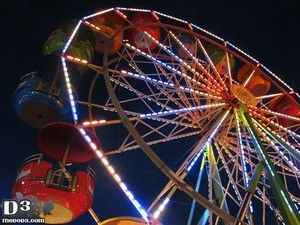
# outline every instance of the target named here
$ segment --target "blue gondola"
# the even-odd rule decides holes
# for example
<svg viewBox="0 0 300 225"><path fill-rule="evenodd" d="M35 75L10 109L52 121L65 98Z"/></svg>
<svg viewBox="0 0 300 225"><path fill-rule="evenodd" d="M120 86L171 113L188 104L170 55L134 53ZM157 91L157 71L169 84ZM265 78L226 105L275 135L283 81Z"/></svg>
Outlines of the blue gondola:
<svg viewBox="0 0 300 225"><path fill-rule="evenodd" d="M37 71L29 73L22 78L13 96L13 105L15 110L21 119L31 126L39 128L51 122L60 121L70 121L72 117L68 94L64 80L64 76L62 72L61 66L59 63L59 57L51 55L53 56L44 56L40 61L37 67ZM76 66L72 66L68 67L73 71L73 74L79 78L80 74ZM74 88L75 95L76 97L76 92Z"/></svg>

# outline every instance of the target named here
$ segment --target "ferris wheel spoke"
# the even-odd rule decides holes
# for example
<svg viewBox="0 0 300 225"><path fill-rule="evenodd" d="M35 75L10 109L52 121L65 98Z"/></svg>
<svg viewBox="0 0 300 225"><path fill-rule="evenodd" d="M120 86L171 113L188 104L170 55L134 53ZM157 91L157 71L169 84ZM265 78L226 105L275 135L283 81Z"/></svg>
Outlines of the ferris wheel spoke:
<svg viewBox="0 0 300 225"><path fill-rule="evenodd" d="M167 139L171 137L172 135L173 137L172 132L169 134L164 134L159 130L164 128L169 124L165 123L163 124L158 127L154 127L149 124L142 121L140 121L141 124L145 126L145 127L150 129L150 131L144 134L141 133L142 138L146 139L148 136L156 134L159 136L154 139L159 139L163 137L163 139ZM133 141L129 143L124 147L131 145L135 143L135 141ZM174 129L178 127L179 126L174 126ZM186 129L185 127L180 130L184 130ZM125 146L120 146L123 147Z"/></svg>
<svg viewBox="0 0 300 225"><path fill-rule="evenodd" d="M218 88L211 83L210 81L201 74L200 74L185 61L177 55L175 54L171 51L165 46L152 37L151 35L146 32L146 35L150 38L162 49L169 55L174 59L175 58L179 63L178 67L181 65L183 65L185 69L186 69L191 72L196 76L200 77L200 79L205 81L206 84L218 89L219 87ZM191 54L189 50L185 48L179 39L170 31L168 31L168 32L175 41L183 47L186 52L194 59L196 58ZM197 59L197 63L200 67L202 71L206 76L211 77L211 76L199 62ZM213 78L213 82L219 84L214 80ZM179 69L177 68L176 68L177 70ZM222 86L221 89L223 89ZM188 73L183 73L186 74Z"/></svg>
<svg viewBox="0 0 300 225"><path fill-rule="evenodd" d="M300 123L300 118L288 115L281 113L277 113L279 112L272 111L268 109L259 108L255 107L250 107L250 109L252 109L256 111L260 111L260 112L273 115L277 117L281 117L287 119Z"/></svg>
<svg viewBox="0 0 300 225"><path fill-rule="evenodd" d="M211 128L208 132L206 132L202 138L197 143L189 155L184 161L178 169L177 168L176 175L177 175L184 179L185 177L194 165L195 163L203 152L205 151L206 147L208 144L216 134L226 118L229 112L229 110L227 110ZM158 202L166 192L170 190L170 187L171 189L173 185L173 181L169 181L156 198L152 203L149 208L148 210L152 210L152 209Z"/></svg>
<svg viewBox="0 0 300 225"><path fill-rule="evenodd" d="M230 92L233 84L232 72L231 69L229 56L228 52L225 52L226 60L227 65L226 65L228 72L228 76L229 82ZM225 44L227 45L226 41Z"/></svg>
<svg viewBox="0 0 300 225"><path fill-rule="evenodd" d="M242 167L239 163L237 159L238 156L236 152L232 153L232 149L236 149L236 146L233 145L227 142L227 140L222 140L221 137L218 141L223 148L225 152L232 161L234 163L238 165L240 171L242 171ZM245 161L253 168L257 165L257 162L259 162L259 158L255 155L251 154L250 153L248 157L245 157ZM245 156L247 156L246 153ZM254 162L252 161L255 160Z"/></svg>
<svg viewBox="0 0 300 225"><path fill-rule="evenodd" d="M276 127L280 131L283 133L286 133L287 136L292 136L300 139L300 135L289 129L270 119L254 111L251 111L252 114L250 115L253 115L258 119L262 120L267 123L267 125L269 125ZM261 123L263 122L261 121L260 121ZM264 124L266 125L265 123Z"/></svg>
<svg viewBox="0 0 300 225"><path fill-rule="evenodd" d="M168 32L172 38L176 43L180 45L180 46L189 57L194 61L197 66L202 72L203 73L215 83L218 87L215 88L221 88L221 91L225 89L226 91L227 89L227 88L223 81L220 77L220 76L218 77L222 85L221 86L216 80L203 66L199 61L183 44L176 36L173 32L169 31ZM212 83L206 78L202 78L204 77L196 71L192 71L197 75L200 76L201 79L205 79L208 83ZM197 42L200 40L196 38ZM211 61L211 63L213 66L214 67L213 63ZM218 72L217 73L218 75Z"/></svg>
<svg viewBox="0 0 300 225"><path fill-rule="evenodd" d="M298 175L298 178L300 175L300 171L298 169L291 160L292 159L288 159L288 158L284 153L284 152L280 150L280 148L276 145L274 141L272 141L262 129L259 128L261 127L256 126L258 130L263 136L270 144L272 147L278 154L277 159L278 157L283 160L284 160L287 165L289 165L292 170L292 172ZM273 160L275 160L274 158Z"/></svg>
<svg viewBox="0 0 300 225"><path fill-rule="evenodd" d="M142 99L143 104L144 103L146 103L147 107L154 113L154 110L149 106L150 102L154 102L157 105L161 106L163 110L165 108L171 110L173 109L165 104L167 103L162 103L154 98L150 98L149 95L144 94L144 93L132 88L131 86L120 82L115 79L111 79L113 82L118 84L122 87L134 93L138 96L139 99ZM168 97L172 99L172 101L178 103L178 105L181 107L185 107L179 103L178 102L177 100L172 97L172 94L176 92L173 92L170 94L166 94L168 93L166 92L163 93L168 96ZM145 100L143 99L149 100L149 104L145 102ZM190 111L188 110L186 111L182 111L190 114ZM183 116L187 119L188 121L188 117L187 116ZM122 99L120 102L122 103ZM159 96L159 93L158 94Z"/></svg>
<svg viewBox="0 0 300 225"><path fill-rule="evenodd" d="M227 91L228 91L228 89L224 81L221 77L219 72L217 70L214 64L209 56L209 55L203 45L199 38L196 38L196 41L198 45L199 45L201 50L205 56L205 57L209 63L209 64L213 69L213 70L221 84L223 88ZM232 84L232 83L230 67L229 67L228 68L230 75L230 88ZM228 54L227 51L226 54ZM229 64L228 62L228 67L229 65Z"/></svg>
<svg viewBox="0 0 300 225"><path fill-rule="evenodd" d="M280 93L270 94L256 97L256 99L263 99L276 98L280 96L282 96L286 94L281 92ZM289 92L289 94L294 94L294 92Z"/></svg>
<svg viewBox="0 0 300 225"><path fill-rule="evenodd" d="M168 104L168 103L170 100L177 105L181 107L183 107L181 103L179 102L178 102L177 98L171 97L176 94L177 95L179 95L180 102L182 99L182 95L181 97L180 93L188 91L190 91L193 93L194 93L209 97L208 96L210 95L203 93L198 93L200 92L193 89L185 88L181 86L177 86L178 90L174 91L173 93L167 94L167 93L164 89L166 85L164 83L164 87L160 87L159 85L155 85L156 88L162 93L166 96L168 97L168 101L163 104ZM149 81L149 80L153 81L157 81L157 80L147 77L146 80ZM187 107L186 102L187 104L187 101L183 102L185 105L185 107ZM170 83L169 86L173 87L174 85ZM192 101L195 102L193 98L191 96ZM190 106L192 105L188 102L188 106ZM135 74L134 77L139 76ZM198 97L199 101L200 101L201 98ZM159 82L157 83L161 83L163 82ZM193 115L189 115L192 116L193 118ZM189 102L189 99L187 99L188 100Z"/></svg>
<svg viewBox="0 0 300 225"><path fill-rule="evenodd" d="M252 118L252 120L255 124L257 126L263 131L267 134L272 137L273 140L277 142L285 149L296 158L299 163L300 161L300 151L292 146L288 141L279 136L270 128L260 123L256 120Z"/></svg>
<svg viewBox="0 0 300 225"><path fill-rule="evenodd" d="M194 106L186 108L174 109L170 109L170 107L167 107L171 110L165 111L161 111L144 114L141 114L141 117L145 115L150 116L163 116L176 113L177 114L188 113L191 118L193 118L192 112L197 112L200 110L218 107L224 106L227 104L225 103L218 103L214 104L204 105L198 106ZM120 84L120 86L135 93L140 98L144 98L155 103L163 108L166 106L164 104L159 101L158 101L150 96L148 95L143 94L142 92L135 90L128 85L126 85L115 80L116 79L112 79L110 80L114 82ZM147 107L151 109L153 109L148 105L147 103ZM121 105L123 102L121 99L120 101Z"/></svg>
<svg viewBox="0 0 300 225"><path fill-rule="evenodd" d="M201 131L193 131L195 132L191 132L183 134L178 135L174 135L170 137L159 139L147 142L148 145L151 146L153 145L167 142L179 139L186 138L194 136L201 134ZM133 150L139 149L140 147L138 144L130 146L126 147L125 147L121 149L110 150L105 154L107 155L111 155L119 153L121 153Z"/></svg>
<svg viewBox="0 0 300 225"><path fill-rule="evenodd" d="M226 153L233 159L233 155L229 152L232 152L232 149L235 149L237 145L237 142L232 141L234 140L224 139L226 140L219 140L219 141L222 145L227 147L227 149ZM294 177L295 177L295 173L291 170L291 168L284 165L279 161L275 161L276 157L282 157L282 156L276 153L276 155L275 156L271 155L269 155L272 160L273 164L279 168L284 168L285 170L290 172L289 176ZM245 160L250 166L255 167L255 166L259 160L259 158L257 157L255 152L251 150L252 151L251 156L246 157L245 156ZM256 160L254 161L256 162L252 162L251 158ZM245 150L248 147L244 145ZM242 167L240 167L241 172L242 171ZM279 171L277 172L281 174L281 172ZM253 154L254 152L255 154L255 155ZM244 155L246 156L246 154Z"/></svg>
<svg viewBox="0 0 300 225"><path fill-rule="evenodd" d="M212 92L219 96L222 94L220 92L213 89L202 83L198 81L186 74L181 72L181 71L175 69L175 68L160 60L137 48L133 46L128 43L126 43L125 46L136 52L142 56L148 59L153 61L155 65L161 66L166 69L173 72L179 76L184 78L190 80L196 84L202 87L203 90L207 92Z"/></svg>
<svg viewBox="0 0 300 225"><path fill-rule="evenodd" d="M240 182L235 182L231 172L228 166L228 161L232 161L232 157L230 160L225 160L224 156L222 152L223 146L221 148L220 145L219 146L218 142L215 142L216 149L218 150L219 156L221 159L223 165L228 176L228 178L235 191L237 197L240 202L242 201L242 197L240 192L239 191L237 184ZM240 168L241 166L238 164L236 164L234 165ZM246 186L244 186L244 189L246 189ZM234 169L233 167L232 172Z"/></svg>
<svg viewBox="0 0 300 225"><path fill-rule="evenodd" d="M209 143L207 146L208 157L209 167L210 172L209 172L212 177L212 181L213 189L216 201L219 202L219 207L227 212L229 212L228 206L227 204L226 197L227 195L232 198L232 199L237 205L239 204L236 200L228 191L229 183L227 188L224 188L220 177L219 172L217 165L217 162L215 158L211 144Z"/></svg>
<svg viewBox="0 0 300 225"><path fill-rule="evenodd" d="M298 213L293 203L288 194L288 192L282 182L270 159L266 153L266 151L262 145L257 134L257 131L255 131L255 127L253 122L247 113L242 110L241 111L241 115L243 116L243 120L249 132L253 138L255 142L255 147L260 158L266 165L266 170L268 175L268 179L271 184L274 195L275 198L279 205L281 206L280 209L284 214L286 218L285 219L290 222L288 223L295 224L300 223Z"/></svg>
<svg viewBox="0 0 300 225"><path fill-rule="evenodd" d="M158 90L162 90L166 88L179 92L177 91L180 91L185 92L191 94L193 94L204 97L208 97L214 99L221 100L221 97L212 95L207 93L196 90L195 89L179 85L175 85L174 83L168 82L163 81L152 78L146 75L148 74L143 75L132 73L125 70L123 70L119 71L120 76L121 75L130 77L145 81L151 83L151 84L161 86L159 87L163 88Z"/></svg>
<svg viewBox="0 0 300 225"><path fill-rule="evenodd" d="M242 171L244 183L245 188L246 187L248 187L249 181L249 177L247 173L246 163L245 160L245 156L243 146L243 140L241 132L240 123L240 119L236 108L235 107L234 111L236 122L237 137L238 141L237 140L238 145L239 153L240 151L240 156Z"/></svg>
<svg viewBox="0 0 300 225"><path fill-rule="evenodd" d="M159 117L159 115L153 116L155 115L149 116L148 114L148 116L143 114L131 111L125 110L124 112L128 115L134 117L130 117L129 120L133 121L138 120L148 119L150 120L159 121L163 123L166 123L185 127L190 128L194 128L199 129L199 127L190 123L185 123L180 121L176 121L176 118L171 120L169 119ZM101 120L95 120L93 121L85 121L80 125L78 126L93 127L116 124L122 121L120 120L105 121ZM108 107L103 105L81 101L79 101L79 104L86 105L104 110L105 111L116 112L116 110L112 107ZM182 117L177 117L180 118Z"/></svg>
<svg viewBox="0 0 300 225"><path fill-rule="evenodd" d="M134 79L135 78L138 76L145 78L147 82L152 81L152 83L158 82L156 83L159 83L154 85L160 92L159 93L163 94L170 100L177 105L181 107L184 107L178 100L171 96L175 94L175 93L184 91L185 92L191 91L191 92L205 96L211 96L208 94L206 94L193 89L186 88L181 86L177 87L177 88L176 92L175 89L172 95L172 90L171 92L170 90L171 94L168 94L165 90L165 88L166 84L170 84L167 86L173 88L174 86L172 83L164 82L164 87L160 87L158 84L162 84L158 80L149 78L144 75L140 75L129 73L126 74L128 75L133 75ZM126 84L127 89L131 90L130 85ZM125 70L122 70L121 72L125 73ZM220 97L218 97L216 98L220 99ZM165 104L166 104L169 102L167 101ZM138 94L142 95L141 93ZM185 104L184 101L183 103ZM185 106L187 107L186 104ZM119 80L118 82L120 82ZM147 94L146 96L148 96ZM192 116L191 114L190 116Z"/></svg>

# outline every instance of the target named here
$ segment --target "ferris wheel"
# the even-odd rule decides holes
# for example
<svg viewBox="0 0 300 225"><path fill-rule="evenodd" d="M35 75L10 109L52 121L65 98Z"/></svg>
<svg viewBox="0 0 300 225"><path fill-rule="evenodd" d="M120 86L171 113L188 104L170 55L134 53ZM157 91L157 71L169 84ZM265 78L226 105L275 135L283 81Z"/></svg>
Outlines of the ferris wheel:
<svg viewBox="0 0 300 225"><path fill-rule="evenodd" d="M137 225L150 224L176 224L176 216L165 217L178 195L189 197L189 205L184 224L267 224L274 220L279 224L300 225L300 197L299 144L300 110L298 93L262 64L229 42L187 21L155 11L129 8L110 8L82 18L71 30L62 29L51 34L43 49L45 55L38 68L48 64L62 65L62 76L51 71L41 77L31 73L24 77L14 98L16 111L28 123L36 127L42 127L38 139L38 145L44 154L62 162L63 167L68 163L84 163L94 158L98 159L140 214L142 218L118 217L99 222L104 225L131 224ZM127 155L138 153L140 158L151 162L157 173L161 172L165 178L156 181L162 188L149 194L153 199L148 202L138 202L139 191L130 191L136 184L126 182L114 161L129 161ZM24 99L24 82L39 91L39 95L47 95L47 101L35 103L38 113L34 114L23 101L36 101L33 90ZM57 148L55 139L67 136L63 146ZM38 85L38 79L53 84L54 88ZM67 151L60 150L68 146L69 140L75 140L77 148L67 147ZM115 133L119 139L107 138L106 133ZM82 199L90 202L84 211L89 208L92 201L89 196ZM89 180L88 184L80 184L85 188L95 185ZM70 215L64 222L76 219ZM59 57L50 54L59 50ZM85 144L80 143L80 136ZM93 211L94 219L98 220Z"/></svg>

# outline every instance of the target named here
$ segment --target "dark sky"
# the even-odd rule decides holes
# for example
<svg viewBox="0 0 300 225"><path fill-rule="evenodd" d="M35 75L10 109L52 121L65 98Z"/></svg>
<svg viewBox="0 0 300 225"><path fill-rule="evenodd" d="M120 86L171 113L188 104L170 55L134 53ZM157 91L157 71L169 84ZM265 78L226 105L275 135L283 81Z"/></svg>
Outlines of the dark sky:
<svg viewBox="0 0 300 225"><path fill-rule="evenodd" d="M184 0L180 1L172 0L158 0L114 1L100 0L96 1L88 0L77 1L73 0L32 1L27 0L18 1L2 1L0 5L1 26L0 41L1 46L0 99L1 126L0 133L0 157L1 161L0 172L0 200L11 197L10 191L14 181L19 163L30 154L38 152L35 145L36 130L29 127L20 120L12 109L11 98L13 92L17 85L20 78L41 54L41 47L43 43L60 22L70 18L80 18L93 12L98 9L114 6L128 6L154 9L192 22L216 34L241 48L264 64L286 81L296 90L300 90L300 55L300 3L296 1L270 1L266 0L254 1L239 0L234 1L214 0ZM117 189L109 180L99 165L97 169L98 175L103 182L99 182L98 186L105 185L101 189L107 195L111 195L111 201L119 201L122 206L116 208L122 214L135 212L121 194L122 201L111 194ZM101 217L110 213L102 205L106 204L98 193L95 200L95 206ZM73 224L93 224L89 217L85 215Z"/></svg>

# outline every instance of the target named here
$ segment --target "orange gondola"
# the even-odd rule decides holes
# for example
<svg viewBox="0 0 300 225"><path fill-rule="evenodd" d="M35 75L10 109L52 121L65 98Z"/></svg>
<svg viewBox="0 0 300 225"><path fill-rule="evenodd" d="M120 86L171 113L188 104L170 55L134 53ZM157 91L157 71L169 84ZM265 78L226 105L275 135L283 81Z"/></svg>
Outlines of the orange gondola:
<svg viewBox="0 0 300 225"><path fill-rule="evenodd" d="M95 46L95 50L99 53L103 53L107 50L109 54L113 54L117 52L121 47L123 41L124 35L122 29L124 26L124 22L122 17L112 10L111 12L98 16L92 18L90 22L93 26L97 27L99 29L94 30L95 37L96 41Z"/></svg>
<svg viewBox="0 0 300 225"><path fill-rule="evenodd" d="M247 89L256 97L265 95L270 89L271 88L271 84L268 80L264 78L262 74L257 71L255 71L251 77L249 81L246 86ZM248 64L244 64L239 70L237 76L239 82L242 83L246 81L251 74L254 69L249 65Z"/></svg>

